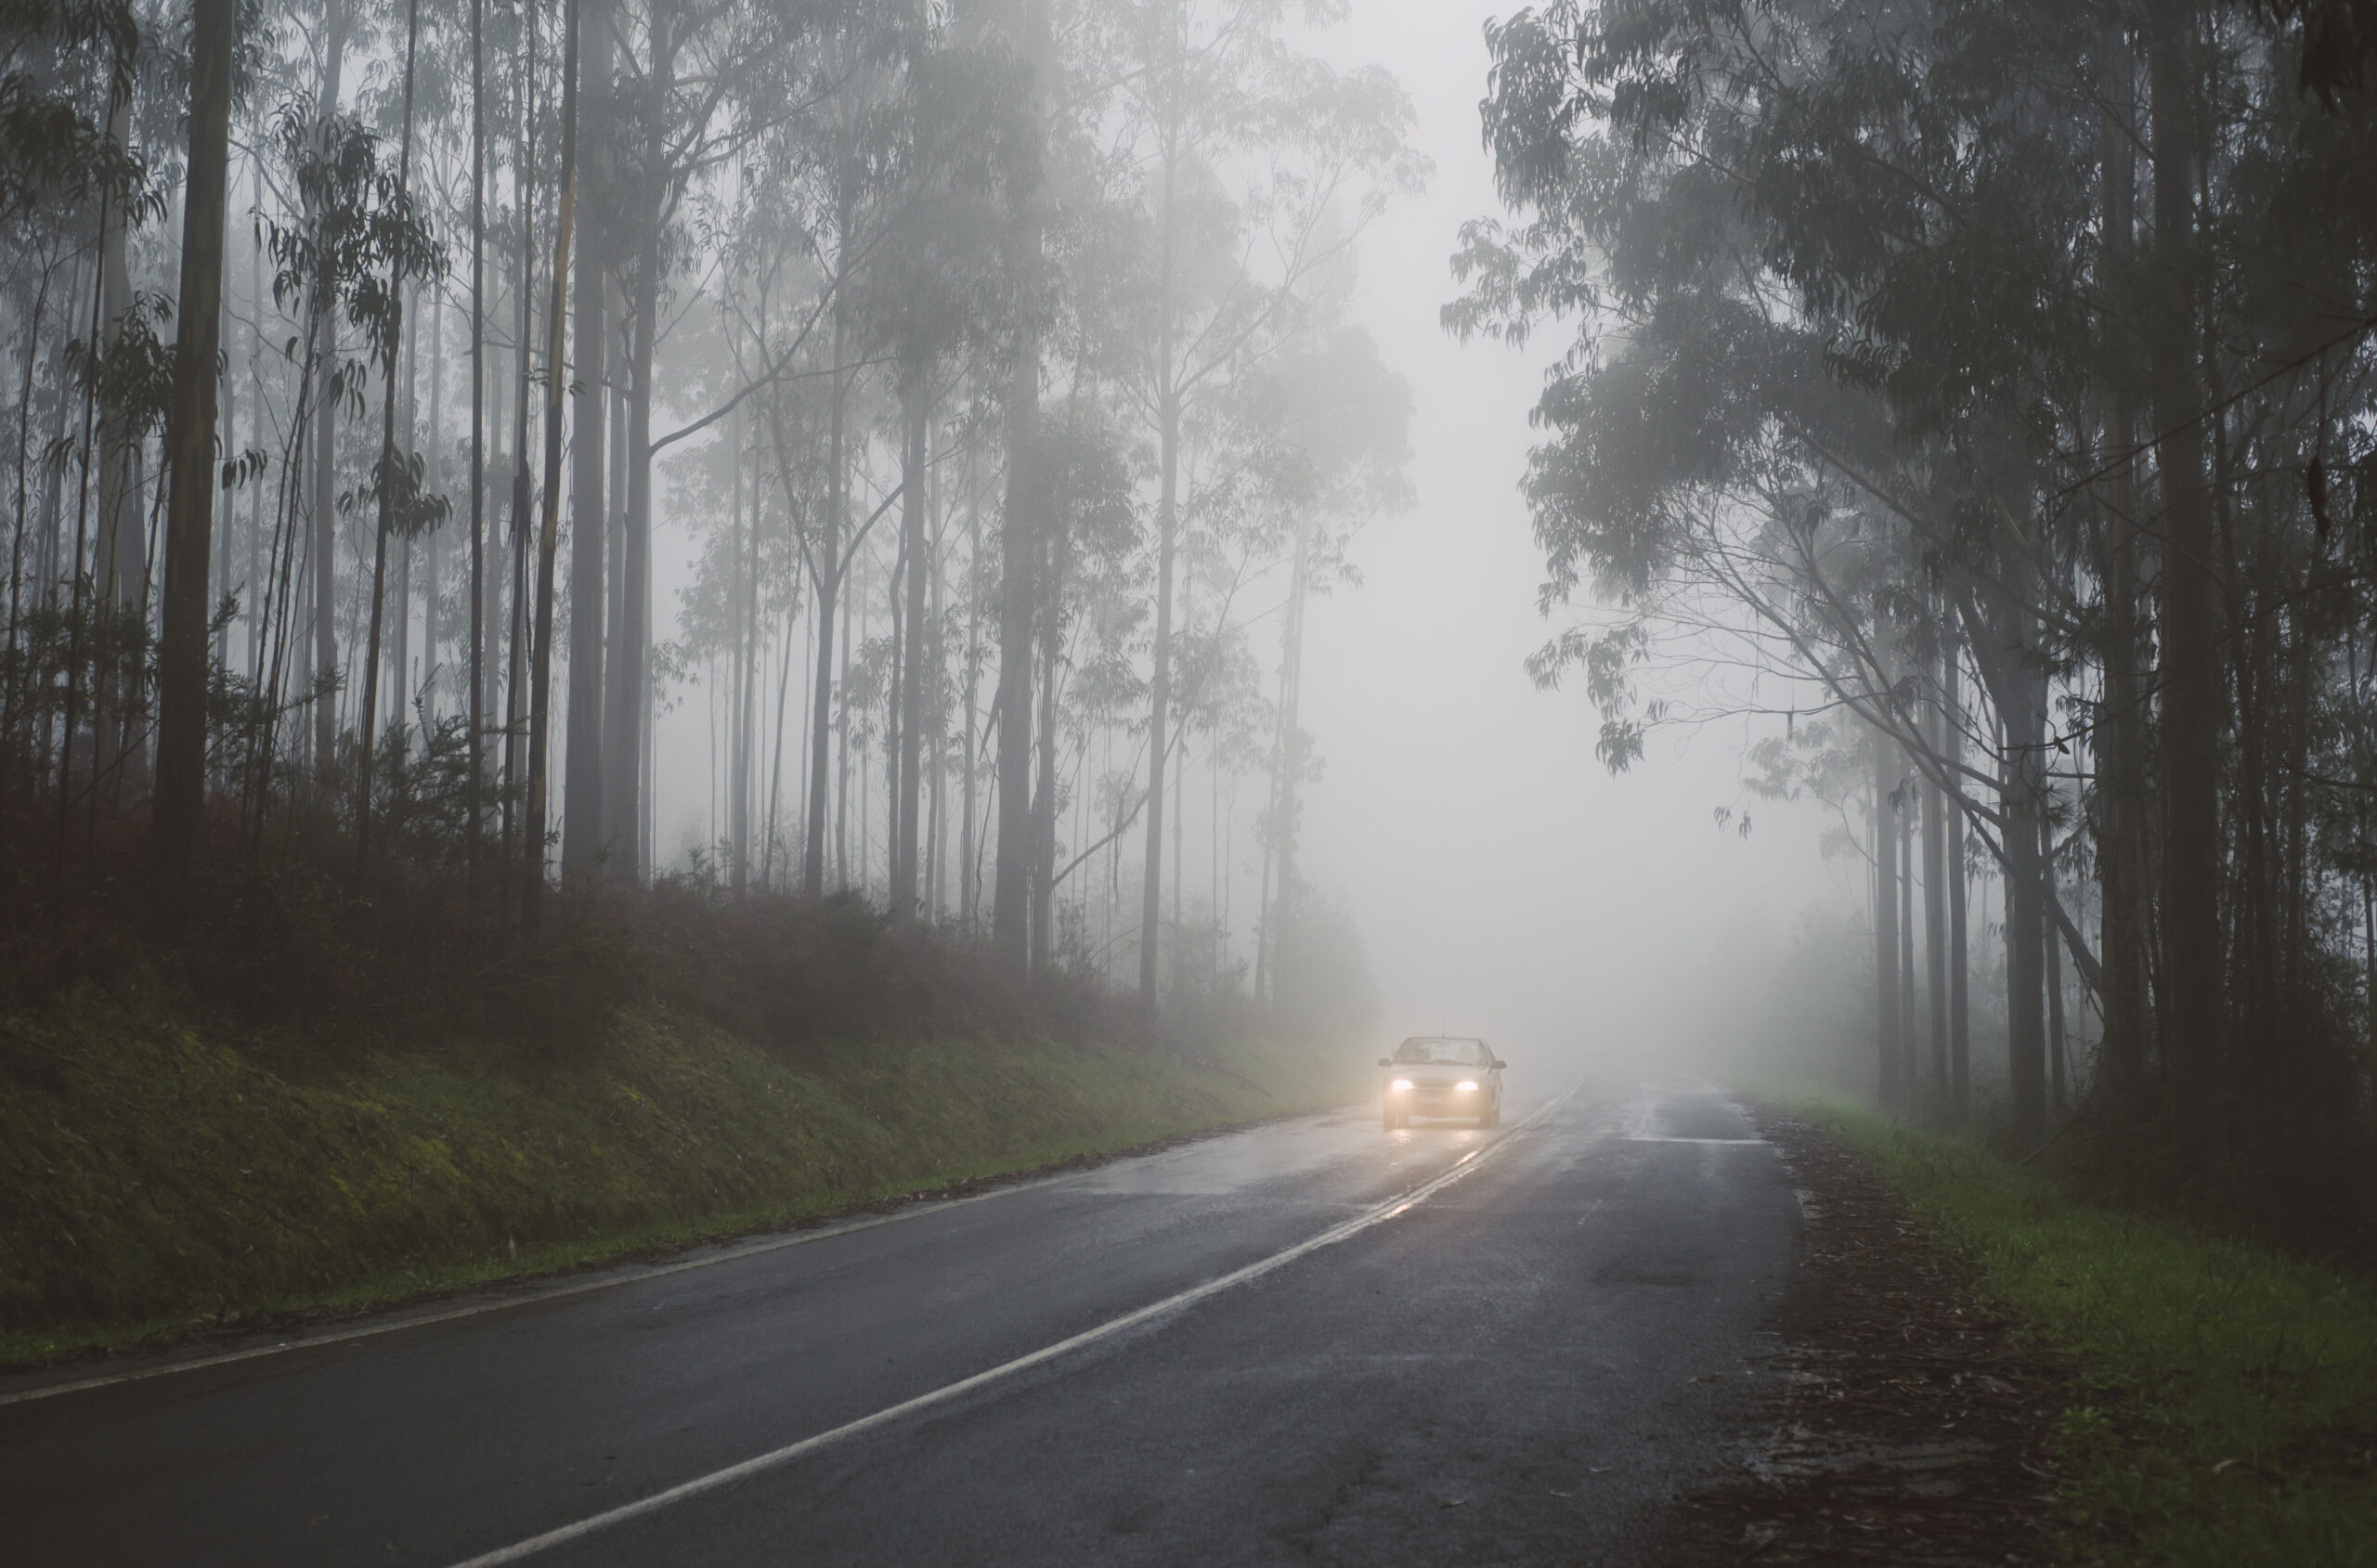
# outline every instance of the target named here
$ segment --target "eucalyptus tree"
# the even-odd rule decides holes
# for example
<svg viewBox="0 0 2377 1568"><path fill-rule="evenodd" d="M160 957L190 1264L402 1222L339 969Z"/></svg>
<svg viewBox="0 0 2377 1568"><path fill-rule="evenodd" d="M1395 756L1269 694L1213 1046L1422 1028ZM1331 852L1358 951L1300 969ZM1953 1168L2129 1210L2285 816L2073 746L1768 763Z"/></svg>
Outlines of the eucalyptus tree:
<svg viewBox="0 0 2377 1568"><path fill-rule="evenodd" d="M520 921L522 935L532 942L539 939L546 889L548 764L550 753L552 662L560 506L563 397L562 348L577 191L579 49L581 22L578 0L567 0L565 7L559 194L553 231L543 430L543 502L535 548L536 589L530 659Z"/></svg>
<svg viewBox="0 0 2377 1568"><path fill-rule="evenodd" d="M372 483L377 507L369 595L369 629L364 665L355 830L357 882L370 872L374 762L380 741L376 724L387 551L390 534L401 528L408 541L443 514L444 499L422 497L420 483L424 466L417 453L398 453L396 437L398 356L406 333L407 271L435 275L444 268L443 250L399 244L387 248L388 279L381 316L387 325L373 355L383 364L382 438ZM412 133L420 0L409 0L397 166L388 201L401 224L410 223ZM405 721L400 712L396 719L399 736Z"/></svg>
<svg viewBox="0 0 2377 1568"><path fill-rule="evenodd" d="M1507 198L1534 219L1515 233L1473 225L1462 259L1474 290L1448 317L1456 329L1523 334L1549 313L1591 320L1592 348L1553 377L1539 412L1554 439L1539 450L1527 484L1558 597L1588 577L1624 611L1615 624L1557 640L1535 667L1543 680L1579 665L1604 708L1604 760L1626 767L1665 708L1630 703L1661 627L1721 625L1747 659L1801 676L1890 737L1989 834L2008 875L2016 1122L2034 1134L2044 1115L2038 825L2047 760L2044 616L2070 626L2074 606L2020 541L2075 525L2066 455L2087 432L2087 369L2072 356L2091 330L2085 227L2094 125L2079 117L2084 84L2058 69L2053 25L2078 36L2072 18L1955 15L1886 25L1876 48L1847 48L1875 22L1860 6L1795 6L1771 33L1659 11L1647 36L1621 40L1598 14L1563 5L1501 30L1487 125ZM1974 798L1977 771L1952 778L1924 736L1942 605L1987 680L2009 740L1994 808ZM1895 994L1881 1001L1885 1086L1898 1093ZM1695 88L1677 96L1650 88L1683 58L1695 61ZM1942 54L1969 68L1933 75Z"/></svg>
<svg viewBox="0 0 2377 1568"><path fill-rule="evenodd" d="M570 637L563 787L562 868L565 875L591 873L604 849L604 564L607 398L613 389L610 322L618 247L628 237L616 180L620 127L615 110L615 45L621 18L621 0L577 0L579 58L567 84L579 95L565 136L577 135L576 169L564 199L579 207L581 231L574 238L569 366Z"/></svg>
<svg viewBox="0 0 2377 1568"><path fill-rule="evenodd" d="M1068 705L1068 677L1076 667L1120 651L1121 638L1137 628L1145 584L1137 570L1144 535L1129 442L1093 387L1078 380L1065 399L1045 411L1030 460L1033 467L1030 493L1038 529L1037 774L1032 797L1032 972L1044 975L1051 971L1058 944L1056 899L1059 884L1082 856L1060 870L1058 863L1065 727L1059 717ZM1077 755L1085 756L1088 723L1109 712L1106 703L1095 703L1070 726Z"/></svg>
<svg viewBox="0 0 2377 1568"><path fill-rule="evenodd" d="M1004 337L1009 313L997 249L1001 216L1020 155L1020 85L1006 61L985 52L951 46L946 38L929 32L913 40L903 60L895 111L881 126L886 140L876 181L888 200L877 241L851 279L851 315L865 352L889 359L899 412L902 616L896 754L891 759L892 827L889 862L889 901L895 920L915 918L921 887L922 762L927 717L928 588L932 573L928 528L927 461L936 393L942 382Z"/></svg>
<svg viewBox="0 0 2377 1568"><path fill-rule="evenodd" d="M795 508L816 609L801 884L812 896L824 889L829 806L843 760L835 750L834 647L851 612L841 594L859 542L890 506L909 498L906 481L891 488L868 518L856 518L851 502L854 459L866 443L851 421L862 381L881 357L915 395L900 442L908 456L930 380L929 361L980 327L982 309L997 310L980 284L977 197L1014 156L1001 128L1006 78L994 62L948 50L933 19L903 6L834 15L822 21L814 53L820 87L763 140L762 199L749 206L757 229L774 232L812 275L812 300L785 343L757 355L775 381L807 374L824 381L826 413L822 505ZM777 431L778 480L790 498L796 487L792 453ZM906 535L922 520L920 485L902 525ZM770 419L780 425L788 399L771 395Z"/></svg>
<svg viewBox="0 0 2377 1568"><path fill-rule="evenodd" d="M314 378L308 417L312 438L308 594L312 634L301 684L334 683L339 668L336 616L338 479L336 435L341 403L348 393L353 365L342 356L334 304L342 281L327 271L310 281L307 354ZM323 0L317 80L308 111L314 132L313 162L333 162L341 140L345 58L358 23L349 0ZM313 704L312 745L314 768L325 773L334 766L337 742L337 705L317 697ZM316 212L310 204L320 197L298 172L294 181L309 203L305 223L317 233L314 242L322 258L337 256L340 248L331 226L345 214ZM283 149L288 161L301 169L309 153L287 129L296 124L294 114L284 110Z"/></svg>
<svg viewBox="0 0 2377 1568"><path fill-rule="evenodd" d="M133 563L142 550L134 462L162 408L163 355L150 325L162 302L135 300L123 263L128 232L161 213L165 195L132 130L136 110L158 93L157 48L145 47L131 6L28 5L0 19L0 231L18 263L45 262L26 310L14 419L19 439L10 564L8 743L19 715L28 718L45 747L51 731L45 667L63 661L63 703L58 732L58 876L63 883L63 819L73 797L74 730L87 710L93 745L87 795L115 774L138 704L128 694L114 700L114 689L137 669L143 630ZM46 472L40 625L52 618L45 593L64 579L64 634L43 657L26 646L24 562L30 512L34 369L45 324L61 339L52 357L53 433L39 465ZM85 583L87 483L77 483L73 540L69 550L59 516L70 470L84 481L93 464L93 418L98 420L101 502L92 582ZM97 241L88 271L97 287L83 294L84 264L69 266L71 283L55 307L50 303L56 260Z"/></svg>
<svg viewBox="0 0 2377 1568"><path fill-rule="evenodd" d="M2348 647L2363 629L2331 519L2366 499L2332 477L2366 449L2366 333L2333 314L2377 244L2346 164L2367 151L2365 126L2300 96L2292 43L2264 19L2191 7L1795 5L1737 19L1675 5L1612 10L1561 3L1498 28L1486 127L1516 227L1473 226L1461 257L1473 288L1449 324L1517 336L1563 313L1584 328L1538 408L1548 435L1527 480L1556 600L1590 585L1612 609L1556 638L1536 665L1544 679L1578 667L1604 708L1604 758L1618 767L1639 757L1644 726L1758 702L1662 657L1684 630L1727 637L1742 663L1804 681L1795 706L1844 706L1882 734L1981 841L2007 878L2014 1127L2024 1142L2044 1131L2046 942L2059 939L2104 1009L2111 1117L2125 1128L2151 1114L2142 1067L2151 1054L2180 1163L2217 1168L2251 1139L2265 1170L2298 1160L2276 1119L2333 1114L2302 1096L2346 1060L2313 971L2338 949L2315 914L2358 869L2349 850L2319 866L2312 804L2358 771L2319 738L2363 722ZM2101 963L2041 846L2052 827L2101 875Z"/></svg>
<svg viewBox="0 0 2377 1568"><path fill-rule="evenodd" d="M632 237L633 253L625 261L628 328L617 393L628 400L623 575L617 598L624 622L613 629L602 724L603 775L600 837L617 873L640 878L651 848L643 842L643 755L651 697L649 607L654 457L655 355L664 334L660 307L671 276L685 260L678 216L691 185L721 165L773 109L783 55L798 41L802 12L756 9L723 0L700 4L649 0L642 10L643 56L630 47L624 60L615 200L622 233Z"/></svg>
<svg viewBox="0 0 2377 1568"><path fill-rule="evenodd" d="M678 287L700 287L696 236L682 221L695 188L719 179L743 150L803 111L833 86L834 75L803 60L814 33L842 12L837 5L753 6L737 0L647 0L623 13L608 203L623 249L613 267L625 297L618 372L609 378L615 397L624 400L624 490L608 511L622 519L621 577L609 599L618 611L602 670L600 820L591 840L609 855L613 873L639 878L651 855L643 838L643 762L653 693L649 615L654 458L671 446L709 430L781 366L719 395L693 387L699 412L674 430L656 434L656 355L674 325L663 313Z"/></svg>
<svg viewBox="0 0 2377 1568"><path fill-rule="evenodd" d="M196 858L203 830L206 750L208 584L215 488L216 361L221 322L236 6L232 0L197 0L192 11L189 140L173 402L167 430L171 498L167 513L159 687L159 753L152 820L152 853L162 868L180 873Z"/></svg>
<svg viewBox="0 0 2377 1568"><path fill-rule="evenodd" d="M1154 610L1138 994L1143 1011L1156 1009L1161 940L1163 842L1173 686L1173 594L1180 525L1182 431L1199 406L1302 329L1311 295L1385 203L1418 188L1426 165L1404 142L1412 111L1394 80L1375 69L1340 74L1289 45L1284 0L1141 0L1108 11L1099 42L1114 88L1128 201L1135 211L1138 256L1129 279L1131 331L1112 351L1114 364L1157 446Z"/></svg>
<svg viewBox="0 0 2377 1568"><path fill-rule="evenodd" d="M1310 742L1299 724L1305 601L1352 575L1345 557L1351 533L1368 520L1409 506L1412 495L1404 470L1409 455L1410 391L1405 380L1383 364L1367 330L1340 323L1311 332L1250 375L1233 398L1228 418L1255 457L1250 465L1254 504L1278 518L1291 542L1280 631L1268 800L1264 816L1267 895L1259 927L1257 994L1269 994L1291 944L1302 887L1295 864L1301 787L1316 765Z"/></svg>
<svg viewBox="0 0 2377 1568"><path fill-rule="evenodd" d="M963 38L970 46L1003 46L1022 70L1022 133L1003 247L1015 317L1003 407L1007 456L998 551L996 634L998 663L991 712L1000 738L994 775L997 826L990 936L993 962L1014 979L1029 974L1031 877L1032 662L1038 520L1032 507L1030 454L1037 442L1043 369L1041 336L1055 292L1046 250L1052 125L1068 107L1060 96L1061 66L1050 14L1051 0L976 0L956 16Z"/></svg>

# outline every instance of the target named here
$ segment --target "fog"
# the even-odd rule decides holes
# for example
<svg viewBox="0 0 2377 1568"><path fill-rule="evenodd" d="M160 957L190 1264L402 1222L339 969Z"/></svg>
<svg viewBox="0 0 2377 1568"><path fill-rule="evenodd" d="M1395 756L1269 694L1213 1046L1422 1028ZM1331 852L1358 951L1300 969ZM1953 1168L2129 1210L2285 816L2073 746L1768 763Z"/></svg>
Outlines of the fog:
<svg viewBox="0 0 2377 1568"><path fill-rule="evenodd" d="M1329 769L1310 797L1310 875L1352 902L1386 994L1385 1030L1476 1030L1513 1044L1653 1062L1683 1049L1708 987L1749 984L1770 951L1811 901L1845 899L1844 868L1820 861L1818 813L1744 798L1740 749L1754 732L1742 720L1661 738L1626 774L1613 777L1593 754L1599 715L1580 693L1537 691L1522 663L1559 626L1535 608L1544 566L1519 486L1533 433L1528 419L1559 334L1523 348L1456 341L1438 326L1438 308L1458 291L1448 266L1461 222L1500 212L1477 121L1488 61L1481 24L1506 6L1357 0L1348 26L1321 45L1340 64L1372 58L1402 80L1420 113L1414 139L1435 162L1427 193L1394 211L1364 243L1358 312L1414 388L1413 510L1368 524L1353 549L1367 582L1333 595L1312 612L1306 682L1309 722ZM1713 821L1718 808L1752 812L1749 837Z"/></svg>
<svg viewBox="0 0 2377 1568"><path fill-rule="evenodd" d="M1602 713L1577 690L1539 691L1526 660L1594 606L1590 587L1540 614L1545 553L1521 490L1543 377L1582 325L1554 313L1522 347L1445 330L1461 225L1503 214L1480 134L1487 6L1362 0L1347 7L1227 3L754 6L680 17L669 0L408 13L331 0L261 32L229 158L220 437L233 461L213 555L215 790L233 800L250 862L284 835L354 833L359 875L384 818L392 862L534 936L548 890L670 882L711 895L844 896L987 950L1015 979L1057 973L1141 1001L1279 1003L1282 983L1337 990L1284 1022L1354 1053L1413 1031L1476 1032L1539 1060L1727 1068L1812 908L1838 927L1864 901L1864 861L1818 853L1827 817L1748 792L1744 750L1776 726L1708 703L1709 722L1653 725L1644 755L1615 775L1594 755ZM85 567L101 603L154 616L143 514L164 505L137 396L99 421L80 488L19 474L19 599L58 604L48 682L9 700L35 772L71 775ZM174 275L171 225L48 223L28 210L22 241L20 425L71 428L72 338L48 303L98 253L108 319ZM146 767L146 679L100 667L89 752L110 809L136 799ZM471 19L491 29L485 210L472 201ZM553 32L589 5L602 44L574 88L561 81ZM122 382L162 397L162 347L124 325ZM486 331L484 451L469 430L474 312ZM180 80L147 61L143 104L168 104ZM486 551L484 599L468 594L474 529Z"/></svg>
<svg viewBox="0 0 2377 1568"><path fill-rule="evenodd" d="M1519 486L1534 432L1528 420L1559 334L1523 347L1457 340L1440 325L1440 308L1459 292L1449 264L1461 223L1501 212L1477 122L1488 65L1483 29L1495 6L1356 0L1342 24L1301 32L1296 41L1341 70L1383 65L1403 85L1418 115L1409 140L1435 166L1422 193L1398 201L1361 237L1350 312L1411 390L1410 508L1361 519L1346 554L1360 584L1335 586L1307 609L1303 713L1323 771L1305 794L1301 851L1314 890L1348 907L1382 991L1372 1035L1467 1030L1559 1062L1684 1069L1744 1063L1711 1039L1747 1016L1804 910L1846 908L1864 871L1818 855L1822 811L1747 797L1741 754L1760 720L1736 719L1661 734L1644 758L1615 776L1593 755L1598 713L1580 693L1538 690L1522 665L1568 616L1538 612L1543 561ZM703 693L689 689L662 721L659 850L664 854L715 838ZM655 564L659 604L669 605L690 580L692 555L664 525ZM1231 871L1242 902L1261 875L1254 833L1239 831ZM1249 634L1266 678L1276 673L1275 615L1254 616Z"/></svg>

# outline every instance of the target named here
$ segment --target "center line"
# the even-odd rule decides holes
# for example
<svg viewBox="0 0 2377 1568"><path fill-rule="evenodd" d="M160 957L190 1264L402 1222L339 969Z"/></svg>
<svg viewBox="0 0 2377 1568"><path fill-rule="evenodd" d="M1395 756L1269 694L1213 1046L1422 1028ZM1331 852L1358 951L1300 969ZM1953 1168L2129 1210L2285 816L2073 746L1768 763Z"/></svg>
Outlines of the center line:
<svg viewBox="0 0 2377 1568"><path fill-rule="evenodd" d="M495 1568L597 1533L793 1461L833 1444L893 1422L1211 1297L1402 1214L1438 1191L1479 1168L1486 1157L1565 1103L1581 1086L1580 1080L1490 1143L1465 1155L1449 1169L1397 1198L1266 1258L990 1368L816 1434L682 1483L645 1497L456 1563L452 1568Z"/></svg>

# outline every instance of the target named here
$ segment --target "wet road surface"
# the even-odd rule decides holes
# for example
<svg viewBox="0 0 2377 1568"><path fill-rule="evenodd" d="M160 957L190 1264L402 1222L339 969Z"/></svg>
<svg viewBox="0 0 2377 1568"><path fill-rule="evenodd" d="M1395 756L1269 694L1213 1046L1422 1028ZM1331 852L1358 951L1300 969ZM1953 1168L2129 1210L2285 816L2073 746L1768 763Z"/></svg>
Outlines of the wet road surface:
<svg viewBox="0 0 2377 1568"><path fill-rule="evenodd" d="M1686 1084L1513 1085L1501 1130L1432 1123L1387 1134L1372 1111L1285 1121L757 1252L336 1342L27 1399L37 1384L0 1381L0 1556L14 1563L324 1564L1138 1563L1655 1563L1679 1493L1707 1481L1754 1381L1761 1311L1791 1269L1800 1212L1785 1166L1722 1093Z"/></svg>

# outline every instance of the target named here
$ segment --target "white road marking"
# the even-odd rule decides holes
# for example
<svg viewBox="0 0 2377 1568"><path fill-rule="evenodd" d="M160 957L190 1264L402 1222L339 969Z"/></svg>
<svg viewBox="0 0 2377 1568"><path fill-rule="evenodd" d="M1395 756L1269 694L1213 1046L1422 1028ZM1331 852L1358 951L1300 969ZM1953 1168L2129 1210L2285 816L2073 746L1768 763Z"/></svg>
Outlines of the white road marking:
<svg viewBox="0 0 2377 1568"><path fill-rule="evenodd" d="M1078 1181L1094 1173L1085 1171L999 1186L966 1197L916 1203L890 1213L735 1246L713 1255L613 1273L565 1285L529 1290L505 1299L476 1302L439 1311L385 1318L345 1328L129 1370L0 1393L0 1406L8 1406L344 1342L559 1300L738 1261L795 1247L835 1238L993 1199Z"/></svg>
<svg viewBox="0 0 2377 1568"><path fill-rule="evenodd" d="M1292 1262L1401 1215L1439 1190L1478 1169L1485 1157L1552 1113L1578 1091L1580 1080L1502 1134L1462 1156L1450 1168L1388 1202L1261 1260L990 1368L843 1424L626 1504L454 1564L452 1568L496 1568L582 1538L793 1461L842 1440L882 1427L1188 1306L1276 1270Z"/></svg>
<svg viewBox="0 0 2377 1568"><path fill-rule="evenodd" d="M1628 1136L1620 1140L1626 1142L1734 1146L1762 1146L1768 1141L1760 1138L1691 1137L1668 1135L1639 1134Z"/></svg>

